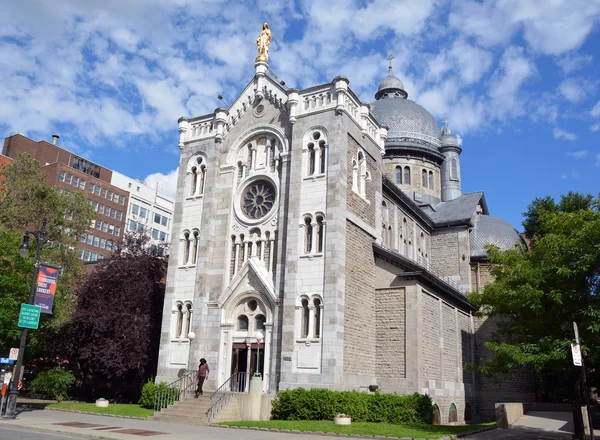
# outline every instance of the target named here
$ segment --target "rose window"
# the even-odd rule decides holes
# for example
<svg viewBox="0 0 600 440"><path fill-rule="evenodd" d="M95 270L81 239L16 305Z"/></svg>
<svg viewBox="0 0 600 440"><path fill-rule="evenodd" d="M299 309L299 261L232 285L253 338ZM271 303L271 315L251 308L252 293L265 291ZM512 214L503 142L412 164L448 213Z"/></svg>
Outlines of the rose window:
<svg viewBox="0 0 600 440"><path fill-rule="evenodd" d="M267 215L274 205L276 194L274 186L269 182L265 180L260 180L252 183L244 190L241 201L241 206L244 213L251 219L259 219Z"/></svg>

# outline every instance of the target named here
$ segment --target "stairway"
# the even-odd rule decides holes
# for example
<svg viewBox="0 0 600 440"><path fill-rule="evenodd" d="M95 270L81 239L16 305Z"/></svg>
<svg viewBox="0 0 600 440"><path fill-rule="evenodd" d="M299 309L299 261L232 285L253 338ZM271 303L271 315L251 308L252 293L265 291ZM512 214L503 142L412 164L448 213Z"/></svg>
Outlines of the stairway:
<svg viewBox="0 0 600 440"><path fill-rule="evenodd" d="M209 424L208 418L206 414L210 407L210 393L207 393L197 399L191 397L187 397L164 409L152 416L148 418L148 420L199 426L205 426ZM233 398L226 407L221 410L216 418L212 423L223 421L234 421L240 419L240 412L237 399Z"/></svg>

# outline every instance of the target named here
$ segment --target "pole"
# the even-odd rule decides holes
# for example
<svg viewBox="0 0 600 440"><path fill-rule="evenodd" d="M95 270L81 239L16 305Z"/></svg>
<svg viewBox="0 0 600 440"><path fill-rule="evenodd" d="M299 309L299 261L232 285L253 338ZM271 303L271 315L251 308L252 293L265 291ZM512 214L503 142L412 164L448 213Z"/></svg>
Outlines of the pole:
<svg viewBox="0 0 600 440"><path fill-rule="evenodd" d="M589 392L587 387L585 367L585 363L583 354L581 350L578 329L577 323L573 321L573 326L575 335L576 345L580 347L579 350L581 354L582 363L581 368L582 379L582 383L587 411L588 425L589 425L590 435L591 440L595 440L594 433L594 429L592 423L592 418L590 410L589 397Z"/></svg>
<svg viewBox="0 0 600 440"><path fill-rule="evenodd" d="M27 339L28 329L24 328L22 332L18 356L15 368L15 375L12 379L12 383L8 398L6 412L3 419L15 419L17 415L16 410L17 399L19 394L18 387L26 343ZM38 277L42 246L43 241L46 231L47 218L44 217L41 230L33 234L36 238L36 262L35 262L33 278L30 288L28 304L33 304L34 301L35 289Z"/></svg>

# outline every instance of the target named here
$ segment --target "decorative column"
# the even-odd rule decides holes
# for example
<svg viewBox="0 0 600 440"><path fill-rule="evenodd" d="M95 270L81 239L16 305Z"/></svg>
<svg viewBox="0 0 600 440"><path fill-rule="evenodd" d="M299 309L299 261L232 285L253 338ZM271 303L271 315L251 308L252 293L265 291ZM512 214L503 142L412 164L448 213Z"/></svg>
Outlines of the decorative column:
<svg viewBox="0 0 600 440"><path fill-rule="evenodd" d="M263 90L264 88L265 76L268 69L268 63L263 61L257 61L255 63L256 79L256 83L255 96L257 100L261 100L264 98L264 94Z"/></svg>
<svg viewBox="0 0 600 440"><path fill-rule="evenodd" d="M366 103L361 103L360 106L360 122L362 135L364 136L368 134L367 126L368 122L367 119L369 115L369 105Z"/></svg>
<svg viewBox="0 0 600 440"><path fill-rule="evenodd" d="M313 254L316 253L317 245L317 230L318 224L314 218L312 223L311 221L312 232L311 241L311 252L309 253Z"/></svg>
<svg viewBox="0 0 600 440"><path fill-rule="evenodd" d="M180 135L179 140L178 146L180 150L182 150L184 145L185 135L189 128L189 118L185 117L181 117L178 121L179 126L178 130Z"/></svg>
<svg viewBox="0 0 600 440"><path fill-rule="evenodd" d="M234 243L234 272L233 270L234 275L237 273L238 269L239 249L240 243L237 237Z"/></svg>
<svg viewBox="0 0 600 440"><path fill-rule="evenodd" d="M332 81L334 85L337 99L336 112L337 114L341 114L345 108L345 102L349 81L346 77L342 76L337 76Z"/></svg>
<svg viewBox="0 0 600 440"><path fill-rule="evenodd" d="M245 239L244 242L244 257L243 262L247 261L248 259L248 248L249 240Z"/></svg>
<svg viewBox="0 0 600 440"><path fill-rule="evenodd" d="M309 302L308 306L309 312L309 319L307 333L307 338L310 339L314 338L314 334L315 314L315 308L314 303L310 302Z"/></svg>
<svg viewBox="0 0 600 440"><path fill-rule="evenodd" d="M228 111L223 108L217 108L215 111L215 116L216 134L215 138L216 142L222 142L224 135L225 125L227 121Z"/></svg>
<svg viewBox="0 0 600 440"><path fill-rule="evenodd" d="M299 90L293 88L288 90L287 94L288 94L289 121L293 125L297 120L296 114L298 101L299 101Z"/></svg>
<svg viewBox="0 0 600 440"><path fill-rule="evenodd" d="M264 254L265 248L267 241L266 239L261 239L260 242L261 243L260 250L260 260L263 261L264 261Z"/></svg>
<svg viewBox="0 0 600 440"><path fill-rule="evenodd" d="M274 238L269 238L269 265L268 270L270 273L273 269L273 264L274 244Z"/></svg>

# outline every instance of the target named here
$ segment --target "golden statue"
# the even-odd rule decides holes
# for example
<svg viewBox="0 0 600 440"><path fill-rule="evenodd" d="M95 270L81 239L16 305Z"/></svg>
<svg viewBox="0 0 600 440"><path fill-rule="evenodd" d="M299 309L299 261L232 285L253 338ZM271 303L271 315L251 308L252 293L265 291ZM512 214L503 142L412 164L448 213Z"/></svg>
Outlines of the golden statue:
<svg viewBox="0 0 600 440"><path fill-rule="evenodd" d="M271 41L271 32L268 23L265 22L263 25L261 34L259 36L256 40L259 55L255 58L257 62L267 62L269 53L269 45Z"/></svg>

